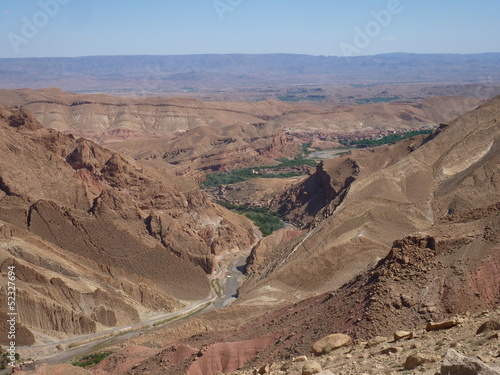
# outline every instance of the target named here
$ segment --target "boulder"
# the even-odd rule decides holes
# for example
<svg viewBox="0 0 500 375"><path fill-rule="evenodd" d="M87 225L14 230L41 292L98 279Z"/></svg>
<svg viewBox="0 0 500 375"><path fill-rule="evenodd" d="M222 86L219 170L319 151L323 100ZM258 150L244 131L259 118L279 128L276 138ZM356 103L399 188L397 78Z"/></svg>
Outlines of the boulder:
<svg viewBox="0 0 500 375"><path fill-rule="evenodd" d="M429 331L434 331L438 330L447 329L455 326L462 323L463 321L464 320L458 318L454 318L454 319L447 320L439 322L428 322L426 326L426 330Z"/></svg>
<svg viewBox="0 0 500 375"><path fill-rule="evenodd" d="M478 359L471 357L467 357L450 348L443 360L441 367L441 375L453 375L457 374L464 375L500 375L500 370L490 367Z"/></svg>
<svg viewBox="0 0 500 375"><path fill-rule="evenodd" d="M480 334L486 332L500 330L500 322L496 320L489 320L481 325L476 332L476 334Z"/></svg>
<svg viewBox="0 0 500 375"><path fill-rule="evenodd" d="M320 373L322 370L322 368L320 364L314 361L309 361L305 363L302 369L302 375L311 375Z"/></svg>
<svg viewBox="0 0 500 375"><path fill-rule="evenodd" d="M325 337L316 342L312 347L311 350L316 356L327 354L333 350L352 344L352 340L350 336L343 334L336 333L338 334L333 334Z"/></svg>
<svg viewBox="0 0 500 375"><path fill-rule="evenodd" d="M429 363L436 362L440 360L440 357L435 355L420 353L414 353L407 357L407 358L403 366L405 370L411 370L425 363Z"/></svg>

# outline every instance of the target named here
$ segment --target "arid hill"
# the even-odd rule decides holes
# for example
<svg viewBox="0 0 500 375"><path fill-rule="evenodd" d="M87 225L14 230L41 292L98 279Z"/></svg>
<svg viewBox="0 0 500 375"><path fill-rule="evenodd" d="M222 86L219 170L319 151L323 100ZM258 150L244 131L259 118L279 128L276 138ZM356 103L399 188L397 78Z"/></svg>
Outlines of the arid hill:
<svg viewBox="0 0 500 375"><path fill-rule="evenodd" d="M397 329L422 331L428 321L436 321L460 314L467 315L498 307L500 303L500 262L499 189L500 97L446 125L426 139L412 140L380 150L350 154L318 172L330 178L322 180L325 192L338 189L336 183L349 174L342 164L358 162L341 198L328 200L331 195L325 194L324 204L331 210L318 210L322 219L306 234L281 232L254 251L251 259L261 258L251 266L252 277L240 288L240 300L226 310L211 313L146 336L134 341L143 345L152 341L161 348L155 355L137 360L129 374L149 372L202 374L213 374L220 370L229 373L246 366L255 368L294 356L309 353L312 343L327 335L338 332L347 333L357 340L367 340L377 335L391 336ZM114 360L123 363L119 355L105 365L112 372ZM257 311L270 302L269 313L262 315ZM281 293L283 305L275 310ZM482 345L492 345L493 341L482 340ZM296 299L296 303L287 303L286 299Z"/></svg>
<svg viewBox="0 0 500 375"><path fill-rule="evenodd" d="M371 262L387 254L393 242L413 233L428 233L450 215L488 207L497 201L496 175L498 171L496 143L500 133L498 107L500 99L498 98L461 117L423 142L416 140L389 147L395 152L377 155L378 151L362 151L368 155L357 160L354 154L332 161L325 174L318 170L323 177L312 176L311 180L322 181L325 191L322 199L330 206L322 214L326 219L319 222L302 243L268 266L272 271L272 276L265 281L267 286L274 279L294 290L309 291L328 290L338 286ZM302 190L307 187L308 181L304 181ZM336 191L344 195L337 199Z"/></svg>
<svg viewBox="0 0 500 375"><path fill-rule="evenodd" d="M99 94L76 94L62 91L56 88L35 90L24 89L12 90L0 90L0 104L30 109L44 127L80 133L101 142L118 141L141 134L150 136L170 134L191 130L199 126L225 127L229 125L267 123L283 128L309 130L325 130L345 132L351 132L377 128L390 130L399 129L419 128L448 121L476 107L483 100L477 98L443 97L430 98L418 103L382 103L340 107L336 106L328 107L310 104L294 104L271 100L252 103L240 102L206 102L185 98L125 98ZM122 129L123 134L116 133Z"/></svg>
<svg viewBox="0 0 500 375"><path fill-rule="evenodd" d="M46 129L27 110L0 107L0 234L2 281L7 276L6 267L13 264L16 268L20 323L31 329L72 334L95 332L101 328L131 324L155 313L171 311L181 306L180 300L200 300L208 297L211 289L206 275L215 269L215 256L229 251L248 248L254 241L253 228L248 220L215 204L191 182L162 171L149 168L85 139L64 135L56 130ZM5 294L6 281L1 288Z"/></svg>
<svg viewBox="0 0 500 375"><path fill-rule="evenodd" d="M483 101L476 98L442 97L411 103L383 103L341 107L283 103L275 100L250 103L226 102L202 102L194 99L138 98L121 98L104 95L83 95L64 92L58 89L22 90L0 90L0 103L32 111L43 126L86 138L115 149L145 163L174 170L178 174L192 175L194 170L204 170L215 171L244 166L272 165L276 158L295 156L301 144L310 140L313 134L334 139L339 136L371 137L396 131L406 131L433 128L477 107Z"/></svg>
<svg viewBox="0 0 500 375"><path fill-rule="evenodd" d="M357 180L372 174L397 162L414 151L424 143L427 137L422 135L390 145L368 149L351 150L338 157L321 161L316 167L315 173L308 179L288 190L272 202L272 207L278 212L286 217L289 222L300 222L306 225L316 225L332 214L345 197L353 183Z"/></svg>
<svg viewBox="0 0 500 375"><path fill-rule="evenodd" d="M282 193L276 199L268 198L264 189L259 199L268 200L290 218L306 221L308 232L285 228L268 237L253 249L247 265L248 278L239 291L239 299L226 309L211 312L135 338L132 345L124 348L87 373L110 373L215 374L218 370L229 374L240 368L252 368L308 353L313 343L331 333L346 333L359 342L380 335L388 336L401 329L422 332L427 322L494 309L500 305L500 199L498 186L500 158L500 101L499 97L440 127L430 136L411 139L394 145L355 151L320 165L312 176L291 186L275 186ZM95 181L96 175L109 193L92 194L99 184L84 184L82 196L50 197L50 203L29 201L30 192L21 191L22 181L12 174L1 182L10 216L16 218L19 229L75 254L70 245L52 239L71 226L84 229L104 226L111 234L115 225L126 232L128 244L141 235L162 248L176 252L169 240L182 228L174 226L182 219L187 221L183 228L198 225L201 214L190 215L193 221L183 217L186 210L216 209L208 198L194 188L172 208L166 206L170 199L160 200L161 209L151 197L148 180L170 177L164 184L180 192L180 179L173 182L168 173L151 169L82 139L76 140L53 131L40 129L24 119L27 113L8 111L10 126L5 127L5 147L16 158L14 136L21 131L23 140L50 146L52 161L58 161L58 175L84 172L85 181ZM176 260L200 264L206 268L213 254L227 247L251 243L251 233L245 222L219 208L220 226L227 225L209 233L218 239L220 247L196 248ZM176 244L180 250L196 236L187 233ZM168 281L159 277L150 281L159 288ZM83 206L62 208L64 199ZM55 179L49 173L41 187ZM111 314L101 310L98 316L109 318ZM203 231L193 230L204 241ZM119 267L126 260L116 257ZM73 185L71 194L81 194ZM165 210L153 216L150 210ZM70 146L62 152L62 143ZM123 203L134 202L133 208Z"/></svg>

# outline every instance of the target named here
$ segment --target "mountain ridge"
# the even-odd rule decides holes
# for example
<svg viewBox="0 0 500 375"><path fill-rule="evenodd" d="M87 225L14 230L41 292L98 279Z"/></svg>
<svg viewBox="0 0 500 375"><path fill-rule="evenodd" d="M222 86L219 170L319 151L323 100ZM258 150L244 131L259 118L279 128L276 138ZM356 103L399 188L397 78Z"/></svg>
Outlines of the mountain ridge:
<svg viewBox="0 0 500 375"><path fill-rule="evenodd" d="M296 84L322 84L372 82L479 82L485 77L498 82L500 78L497 68L500 61L500 52L479 54L386 54L350 57L298 55L294 54L215 54L156 56L90 56L67 58L14 58L0 59L0 85L5 88L17 88L21 87L38 88L57 86L67 90L104 89L141 89L145 91L158 88L177 89L192 85L202 87L225 87L237 85Z"/></svg>

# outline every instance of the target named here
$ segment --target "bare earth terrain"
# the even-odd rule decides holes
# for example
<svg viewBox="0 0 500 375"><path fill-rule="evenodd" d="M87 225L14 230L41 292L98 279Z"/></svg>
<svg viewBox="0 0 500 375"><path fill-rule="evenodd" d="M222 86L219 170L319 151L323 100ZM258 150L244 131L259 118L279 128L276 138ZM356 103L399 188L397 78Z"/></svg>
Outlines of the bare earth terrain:
<svg viewBox="0 0 500 375"><path fill-rule="evenodd" d="M410 103L384 103L337 107L287 103L272 100L254 103L232 102L202 102L191 99L137 98L121 98L104 95L80 95L64 92L58 89L24 90L0 90L0 103L30 110L44 127L83 137L121 152L150 165L168 169L174 173L197 179L203 178L197 171L214 171L232 169L238 166L274 165L277 158L294 156L302 143L316 140L314 145L321 145L320 138L326 141L336 140L340 137L355 139L377 137L393 133L433 128L477 107L485 99L454 97L437 97Z"/></svg>
<svg viewBox="0 0 500 375"><path fill-rule="evenodd" d="M216 269L216 256L231 251L248 248L254 241L253 227L249 221L215 204L193 184L162 171L151 169L84 139L64 135L54 130L43 129L29 112L0 106L0 152L4 155L0 160L0 227L2 252L0 260L2 272L15 265L19 320L25 326L57 336L90 333L106 328L136 323L153 313L173 311L189 301L204 299L210 294L210 287L207 275ZM20 345L34 343L33 335L26 334Z"/></svg>
<svg viewBox="0 0 500 375"><path fill-rule="evenodd" d="M0 90L0 124L0 233L2 286L8 266L15 265L18 285L19 344L30 345L43 339L44 335L60 339L134 324L221 293L221 286L210 279L223 271L243 281L230 305L151 330L103 348L113 353L94 367L85 369L66 364L45 365L27 373L40 374L268 374L361 374L466 374L465 366L476 368L471 374L498 374L500 365L498 347L500 291L500 97L487 101L478 98L438 97L410 103L395 102L337 106L289 103L272 100L254 103L232 102L203 102L193 99L119 98L106 95L72 94L55 89L33 90ZM303 175L286 178L255 178L202 191L197 184L209 173L278 164L277 158L290 158L307 149L338 149L339 142L378 138L395 132L432 128L433 132L380 147L350 148L302 169ZM248 219L217 204L213 200L268 209L290 224L262 239ZM227 254L252 248L238 275L233 257L221 262Z"/></svg>

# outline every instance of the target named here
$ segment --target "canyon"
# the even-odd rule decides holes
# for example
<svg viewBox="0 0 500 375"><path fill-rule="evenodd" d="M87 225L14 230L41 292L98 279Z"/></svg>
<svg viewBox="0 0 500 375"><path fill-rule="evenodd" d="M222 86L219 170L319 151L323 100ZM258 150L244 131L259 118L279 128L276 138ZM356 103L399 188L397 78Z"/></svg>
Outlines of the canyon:
<svg viewBox="0 0 500 375"><path fill-rule="evenodd" d="M253 103L203 102L194 99L132 98L66 93L57 89L0 90L0 202L0 266L3 278L9 265L17 267L20 332L24 346L40 342L40 332L63 338L134 324L161 313L173 312L209 296L214 286L209 277L218 271L220 257L250 249L236 300L222 309L210 309L191 318L149 329L126 340L111 340L107 347L112 354L92 369L69 370L69 365L42 366L30 373L135 374L181 374L252 373L272 363L283 365L301 355L310 356L311 345L334 332L349 335L357 356L368 341L402 330L416 332L421 346L438 340L422 333L427 323L463 316L471 327L488 315L497 317L500 300L499 189L500 96L488 101L479 98L439 97L407 103L398 102L340 106L283 103L271 100ZM314 152L315 148L341 151L300 170L300 177L254 179L200 190L199 184L211 173L229 172L244 167L276 167L281 159ZM261 239L255 226L245 217L215 202L269 210L286 221L285 227ZM412 130L430 130L426 134L375 147L345 147L338 142L375 139ZM485 340L483 354L492 366L499 366L497 353L493 353L498 337ZM295 374L300 370L291 366L274 373ZM376 374L381 369L364 367L363 372ZM342 351L336 359L344 361L350 352ZM442 357L448 345L439 344ZM346 364L341 373L352 373ZM391 374L402 369L394 364Z"/></svg>
<svg viewBox="0 0 500 375"><path fill-rule="evenodd" d="M1 176L0 180L2 251L1 270L13 265L17 269L19 318L25 327L60 334L81 334L95 332L102 328L136 323L154 313L174 311L190 301L203 299L209 296L210 286L206 276L216 269L215 257L231 250L249 247L255 239L250 221L215 204L191 182L171 176L168 172L149 168L87 140L44 129L29 112L1 106ZM33 335L26 343L33 343Z"/></svg>

